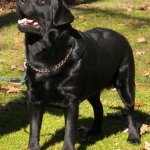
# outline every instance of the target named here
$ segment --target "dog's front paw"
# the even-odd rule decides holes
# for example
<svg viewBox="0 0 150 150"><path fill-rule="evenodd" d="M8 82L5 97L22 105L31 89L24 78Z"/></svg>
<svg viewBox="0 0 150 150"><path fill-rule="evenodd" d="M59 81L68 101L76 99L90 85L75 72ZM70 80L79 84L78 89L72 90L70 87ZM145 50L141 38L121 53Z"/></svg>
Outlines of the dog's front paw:
<svg viewBox="0 0 150 150"><path fill-rule="evenodd" d="M137 136L130 134L127 140L128 141L133 144L140 144L141 143L140 136Z"/></svg>

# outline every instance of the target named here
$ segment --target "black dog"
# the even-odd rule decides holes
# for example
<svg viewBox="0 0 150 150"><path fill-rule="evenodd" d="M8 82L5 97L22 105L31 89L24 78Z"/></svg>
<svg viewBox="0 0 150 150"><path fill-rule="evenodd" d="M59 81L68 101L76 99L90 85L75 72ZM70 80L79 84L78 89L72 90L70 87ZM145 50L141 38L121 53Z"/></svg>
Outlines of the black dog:
<svg viewBox="0 0 150 150"><path fill-rule="evenodd" d="M127 117L128 119L129 135L128 140L132 143L140 143L140 136L136 124L133 117L134 107L135 88L134 77L135 73L134 68L134 61L132 51L130 46L126 39L121 35L112 30L97 28L82 33L72 28L71 23L75 19L62 0L18 0L17 2L18 24L19 30L25 33L25 38L27 66L26 72L27 78L27 83L29 99L30 119L30 135L28 149L39 150L39 138L44 106L54 106L64 108L65 124L65 133L63 150L74 150L76 135L79 103L87 98L94 110L94 123L87 133L87 135L100 134L103 115L103 108L99 98L100 93L104 88L115 87L118 91L123 102L124 103L128 113Z"/></svg>

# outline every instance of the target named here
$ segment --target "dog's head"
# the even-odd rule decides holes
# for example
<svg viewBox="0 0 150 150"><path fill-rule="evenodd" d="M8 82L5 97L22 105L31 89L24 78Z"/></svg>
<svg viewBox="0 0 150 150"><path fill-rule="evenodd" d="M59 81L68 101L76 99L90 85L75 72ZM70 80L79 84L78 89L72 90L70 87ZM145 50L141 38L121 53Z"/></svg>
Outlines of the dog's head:
<svg viewBox="0 0 150 150"><path fill-rule="evenodd" d="M18 24L19 30L23 32L27 32L41 34L45 34L46 31L47 33L50 29L65 25L70 23L73 22L74 18L70 11L67 7L63 0L17 0L17 4L16 8L19 20L18 19Z"/></svg>

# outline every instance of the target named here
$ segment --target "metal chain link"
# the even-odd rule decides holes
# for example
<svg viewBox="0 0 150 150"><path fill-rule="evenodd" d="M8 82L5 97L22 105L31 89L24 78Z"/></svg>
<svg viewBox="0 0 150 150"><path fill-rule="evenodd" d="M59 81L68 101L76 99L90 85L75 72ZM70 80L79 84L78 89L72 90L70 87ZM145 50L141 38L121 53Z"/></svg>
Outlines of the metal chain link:
<svg viewBox="0 0 150 150"><path fill-rule="evenodd" d="M57 64L49 68L41 69L36 68L33 66L28 62L25 63L29 65L27 66L30 66L31 69L37 72L42 73L51 73L56 71L64 65L71 55L73 50L73 48L71 48L71 49L67 54L63 60Z"/></svg>

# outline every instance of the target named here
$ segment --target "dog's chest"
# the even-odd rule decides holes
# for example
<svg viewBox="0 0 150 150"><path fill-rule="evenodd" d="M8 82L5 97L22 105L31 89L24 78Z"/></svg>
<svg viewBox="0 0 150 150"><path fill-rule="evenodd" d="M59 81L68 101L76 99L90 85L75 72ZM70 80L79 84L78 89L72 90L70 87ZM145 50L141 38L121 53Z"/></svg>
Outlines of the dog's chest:
<svg viewBox="0 0 150 150"><path fill-rule="evenodd" d="M58 76L57 78L57 76L51 77L42 82L41 83L39 89L42 92L45 99L48 103L63 103L67 98L68 100L68 95L72 94L74 95L76 90L75 90L74 86L69 83L73 80L72 79L68 80L67 79L63 77L63 74L62 76Z"/></svg>
<svg viewBox="0 0 150 150"><path fill-rule="evenodd" d="M44 101L46 100L46 102L51 103L61 103L65 102L66 104L66 100L75 99L81 99L81 92L83 85L82 86L84 76L79 73L79 68L77 65L76 67L70 66L65 70L63 70L59 73L53 76L49 76L48 74L44 73L39 73L31 72L28 68L27 73L27 75L31 85L34 84L37 86L30 87L35 89L37 94L39 95L38 93L42 93L40 95Z"/></svg>
<svg viewBox="0 0 150 150"><path fill-rule="evenodd" d="M44 90L43 88L45 95L45 96L47 100L48 101L52 101L56 102L57 101L58 102L63 100L64 98L65 100L63 93L62 95L62 90L57 87L59 87L59 83L55 81L54 81L49 80L45 82L43 86Z"/></svg>

